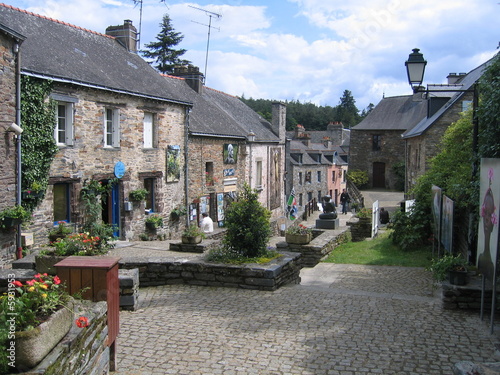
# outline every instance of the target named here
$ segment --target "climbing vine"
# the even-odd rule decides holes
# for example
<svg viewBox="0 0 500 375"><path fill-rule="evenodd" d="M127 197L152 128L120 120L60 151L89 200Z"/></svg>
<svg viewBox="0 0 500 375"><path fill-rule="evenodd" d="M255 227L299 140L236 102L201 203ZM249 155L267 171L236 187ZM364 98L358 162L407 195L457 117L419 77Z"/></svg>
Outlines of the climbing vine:
<svg viewBox="0 0 500 375"><path fill-rule="evenodd" d="M55 117L55 102L48 97L52 89L52 82L27 76L22 76L21 83L21 125L23 129L21 146L22 154L22 161L21 166L22 170L21 187L22 191L31 191L35 185L42 194L32 198L23 200L22 205L29 210L33 210L39 203L45 194L48 182L50 166L58 150L54 137Z"/></svg>

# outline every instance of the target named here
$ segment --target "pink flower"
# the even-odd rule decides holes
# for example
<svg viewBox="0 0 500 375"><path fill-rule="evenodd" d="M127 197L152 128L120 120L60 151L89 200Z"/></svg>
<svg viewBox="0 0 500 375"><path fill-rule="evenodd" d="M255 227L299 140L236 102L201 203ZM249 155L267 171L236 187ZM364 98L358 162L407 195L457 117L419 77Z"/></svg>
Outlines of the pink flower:
<svg viewBox="0 0 500 375"><path fill-rule="evenodd" d="M19 287L21 287L23 285L20 281L16 280L12 283L16 286Z"/></svg>
<svg viewBox="0 0 500 375"><path fill-rule="evenodd" d="M61 283L61 282L58 276L55 276L53 280L54 284L57 285Z"/></svg>

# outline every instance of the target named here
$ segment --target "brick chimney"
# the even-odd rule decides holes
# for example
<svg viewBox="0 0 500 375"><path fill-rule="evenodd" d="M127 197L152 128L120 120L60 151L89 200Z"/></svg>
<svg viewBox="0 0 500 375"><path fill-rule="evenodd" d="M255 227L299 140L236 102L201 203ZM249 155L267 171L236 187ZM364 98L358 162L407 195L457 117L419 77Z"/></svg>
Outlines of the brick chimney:
<svg viewBox="0 0 500 375"><path fill-rule="evenodd" d="M116 26L109 26L106 30L107 35L115 37L117 41L125 47L130 52L137 53L137 29L133 25L131 20L124 20L124 24Z"/></svg>
<svg viewBox="0 0 500 375"><path fill-rule="evenodd" d="M280 140L280 144L285 144L286 140L286 104L279 102L274 102L272 105L272 124L273 132L278 136Z"/></svg>
<svg viewBox="0 0 500 375"><path fill-rule="evenodd" d="M184 78L187 84L197 93L201 93L203 88L204 77L202 73L200 72L198 67L192 65L184 66L178 66L174 67L174 72L170 75L179 77Z"/></svg>

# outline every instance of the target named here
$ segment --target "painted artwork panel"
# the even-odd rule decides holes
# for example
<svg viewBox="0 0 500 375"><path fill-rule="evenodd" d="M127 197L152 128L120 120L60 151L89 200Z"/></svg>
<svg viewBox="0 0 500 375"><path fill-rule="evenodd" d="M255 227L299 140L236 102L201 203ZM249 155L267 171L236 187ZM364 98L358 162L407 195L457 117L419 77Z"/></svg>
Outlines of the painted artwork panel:
<svg viewBox="0 0 500 375"><path fill-rule="evenodd" d="M442 213L441 236L441 242L443 245L444 249L451 253L453 244L453 231L454 209L454 201L445 195L444 194L442 205Z"/></svg>
<svg viewBox="0 0 500 375"><path fill-rule="evenodd" d="M269 175L269 190L270 210L275 209L280 207L284 199L282 193L283 191L281 183L282 179L281 170L282 159L281 148L271 148L271 155Z"/></svg>
<svg viewBox="0 0 500 375"><path fill-rule="evenodd" d="M433 185L431 195L432 193L432 211L434 226L434 235L439 242L440 238L440 232L441 216L442 196L442 192L441 188L437 187L438 186Z"/></svg>
<svg viewBox="0 0 500 375"><path fill-rule="evenodd" d="M480 178L480 190L478 240L477 261L478 270L485 276L487 280L493 282L496 272L499 232L498 224L500 200L500 159L485 158L481 159Z"/></svg>
<svg viewBox="0 0 500 375"><path fill-rule="evenodd" d="M225 164L236 164L237 162L238 149L238 145L236 144L224 144L223 147L223 159Z"/></svg>
<svg viewBox="0 0 500 375"><path fill-rule="evenodd" d="M167 157L166 155L167 160L166 181L169 182L176 182L180 180L180 169L181 171L180 162L180 146L176 145L169 145L167 148Z"/></svg>

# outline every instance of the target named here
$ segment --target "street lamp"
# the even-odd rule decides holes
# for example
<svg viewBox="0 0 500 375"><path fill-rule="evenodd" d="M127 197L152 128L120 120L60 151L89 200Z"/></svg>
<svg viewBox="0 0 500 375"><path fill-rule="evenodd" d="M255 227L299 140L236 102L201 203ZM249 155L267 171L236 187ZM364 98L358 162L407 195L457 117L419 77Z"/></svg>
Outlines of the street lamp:
<svg viewBox="0 0 500 375"><path fill-rule="evenodd" d="M418 91L423 81L424 73L427 62L423 57L423 55L418 48L414 48L412 53L410 54L408 59L405 63L409 84L413 87L414 93Z"/></svg>

